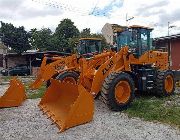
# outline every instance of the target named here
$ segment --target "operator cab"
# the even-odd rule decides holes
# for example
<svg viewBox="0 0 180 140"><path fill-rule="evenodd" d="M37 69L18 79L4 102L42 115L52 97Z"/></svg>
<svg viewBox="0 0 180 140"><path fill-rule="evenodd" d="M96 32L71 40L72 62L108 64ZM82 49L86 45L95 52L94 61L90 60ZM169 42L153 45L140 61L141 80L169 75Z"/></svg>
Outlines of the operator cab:
<svg viewBox="0 0 180 140"><path fill-rule="evenodd" d="M91 57L95 54L98 54L102 52L101 39L95 38L83 38L79 39L79 45L77 47L78 54L85 57Z"/></svg>
<svg viewBox="0 0 180 140"><path fill-rule="evenodd" d="M134 25L127 28L127 29L122 32L118 34L118 45L119 49L124 46L129 46L129 48L130 52L134 54L137 57L139 57L146 52L152 49L152 44L151 31L154 29L146 27L137 25Z"/></svg>

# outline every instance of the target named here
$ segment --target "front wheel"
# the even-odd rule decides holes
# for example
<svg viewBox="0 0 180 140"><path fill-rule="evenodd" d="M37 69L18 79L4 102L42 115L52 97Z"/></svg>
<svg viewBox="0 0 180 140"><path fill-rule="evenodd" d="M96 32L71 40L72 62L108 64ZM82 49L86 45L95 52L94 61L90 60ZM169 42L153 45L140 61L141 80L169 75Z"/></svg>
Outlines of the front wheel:
<svg viewBox="0 0 180 140"><path fill-rule="evenodd" d="M135 91L134 82L130 75L126 73L122 72L115 72L117 73L112 73L105 79L103 84L101 93L103 101L104 101L111 110L117 111L121 111L127 109L130 104L132 101L134 97L134 93Z"/></svg>
<svg viewBox="0 0 180 140"><path fill-rule="evenodd" d="M77 84L79 78L79 74L77 72L71 71L68 71L61 73L55 78L58 80L65 82L69 82L75 84Z"/></svg>

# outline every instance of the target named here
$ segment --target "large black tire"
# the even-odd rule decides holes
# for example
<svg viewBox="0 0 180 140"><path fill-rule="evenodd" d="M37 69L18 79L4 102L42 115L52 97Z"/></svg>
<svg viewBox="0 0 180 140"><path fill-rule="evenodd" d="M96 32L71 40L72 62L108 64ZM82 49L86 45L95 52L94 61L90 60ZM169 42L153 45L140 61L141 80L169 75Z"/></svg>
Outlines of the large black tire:
<svg viewBox="0 0 180 140"><path fill-rule="evenodd" d="M48 88L49 87L51 83L49 79L46 83L46 88Z"/></svg>
<svg viewBox="0 0 180 140"><path fill-rule="evenodd" d="M69 79L73 81L69 81L68 79L66 80L75 84L77 83L79 78L79 74L77 72L71 71L66 71L64 72L59 74L56 78L58 80L63 81L67 78L71 78Z"/></svg>
<svg viewBox="0 0 180 140"><path fill-rule="evenodd" d="M173 73L171 70L168 70L164 71L159 71L157 72L157 76L155 82L155 89L154 91L155 95L162 96L169 96L173 94L174 94L175 86L174 74ZM166 78L167 78L170 77L173 79L171 81L174 83L169 82L171 83L173 87L172 87L168 89L170 90L166 89L165 84Z"/></svg>
<svg viewBox="0 0 180 140"><path fill-rule="evenodd" d="M50 85L51 84L50 80L51 79L47 80L46 84L46 88L48 88ZM54 79L57 77L57 74L56 74L51 77Z"/></svg>
<svg viewBox="0 0 180 140"><path fill-rule="evenodd" d="M112 110L117 111L121 111L127 109L133 100L134 99L134 95L135 89L134 82L130 75L124 72L114 72L116 73L112 73L109 75L107 77L104 81L101 92L101 95L104 103ZM130 91L127 98L127 101L123 103L118 102L116 97L115 90L117 84L118 86L118 84L123 81L124 81L128 84ZM125 93L124 91L123 95Z"/></svg>

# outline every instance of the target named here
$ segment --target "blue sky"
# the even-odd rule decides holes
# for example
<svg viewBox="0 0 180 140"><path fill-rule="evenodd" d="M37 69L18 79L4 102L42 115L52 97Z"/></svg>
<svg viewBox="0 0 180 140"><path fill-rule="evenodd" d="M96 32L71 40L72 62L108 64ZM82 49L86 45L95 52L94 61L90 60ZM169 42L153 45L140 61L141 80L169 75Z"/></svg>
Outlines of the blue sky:
<svg viewBox="0 0 180 140"><path fill-rule="evenodd" d="M104 6L106 7L98 7L98 2L100 1L98 1L96 6L92 9L92 12L90 12L90 16L92 13L92 15L97 16L105 16L109 17L112 12L113 8L121 8L123 5L124 0L113 0L107 5Z"/></svg>

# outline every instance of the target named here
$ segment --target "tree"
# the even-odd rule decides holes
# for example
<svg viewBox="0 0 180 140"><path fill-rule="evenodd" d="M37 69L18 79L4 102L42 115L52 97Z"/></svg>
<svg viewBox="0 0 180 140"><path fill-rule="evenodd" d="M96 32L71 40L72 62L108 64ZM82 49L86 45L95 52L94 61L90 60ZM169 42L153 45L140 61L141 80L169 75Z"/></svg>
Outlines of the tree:
<svg viewBox="0 0 180 140"><path fill-rule="evenodd" d="M53 35L51 30L48 28L43 28L40 30L38 31L35 27L33 30L32 28L30 32L31 36L29 40L30 44L31 44L32 48L37 49L39 49L41 51L54 50L54 45L53 47L52 39Z"/></svg>
<svg viewBox="0 0 180 140"><path fill-rule="evenodd" d="M57 47L59 51L60 50L64 51L70 48L71 50L71 47L69 43L69 41L71 38L75 38L79 36L79 31L72 21L69 19L66 19L62 20L56 29L53 37L54 38L54 42L56 49Z"/></svg>
<svg viewBox="0 0 180 140"><path fill-rule="evenodd" d="M66 19L62 20L58 26L55 31L55 35L59 36L57 37L62 37L66 39L69 39L70 38L79 36L79 31L75 25L74 26L74 22L73 22L69 19Z"/></svg>
<svg viewBox="0 0 180 140"><path fill-rule="evenodd" d="M71 52L75 53L76 51L77 46L79 41L79 38L77 37L73 37L75 38L70 38L69 41L69 47L71 51Z"/></svg>
<svg viewBox="0 0 180 140"><path fill-rule="evenodd" d="M91 37L91 33L90 28L87 28L83 29L80 33L80 37L83 38Z"/></svg>
<svg viewBox="0 0 180 140"><path fill-rule="evenodd" d="M21 53L29 49L30 49L31 45L30 47L29 42L28 40L30 36L30 34L26 31L25 30L23 26L17 27L19 28L15 27L14 26L14 25L10 23L5 23L1 21L1 25L0 32L3 34L2 41L10 50L14 52Z"/></svg>

